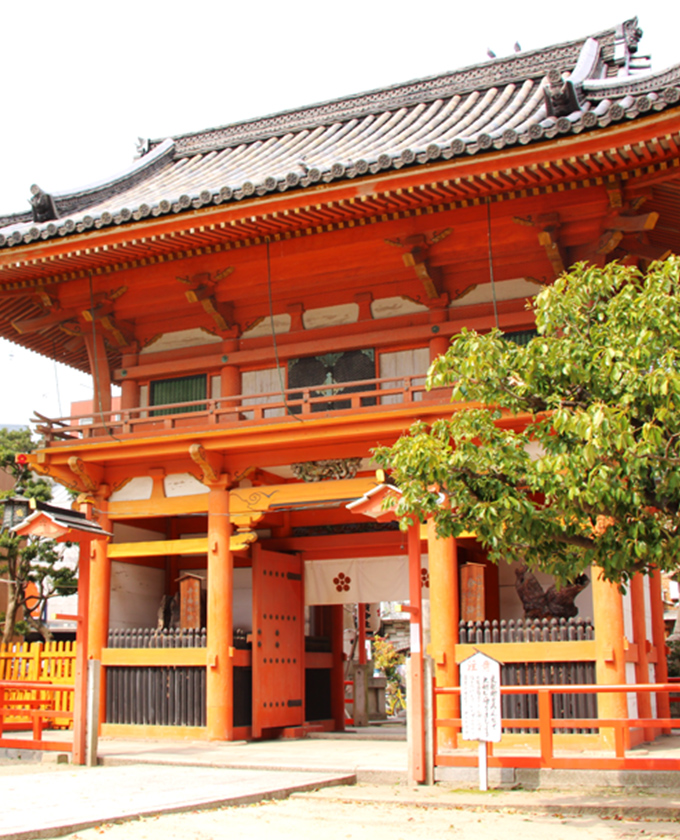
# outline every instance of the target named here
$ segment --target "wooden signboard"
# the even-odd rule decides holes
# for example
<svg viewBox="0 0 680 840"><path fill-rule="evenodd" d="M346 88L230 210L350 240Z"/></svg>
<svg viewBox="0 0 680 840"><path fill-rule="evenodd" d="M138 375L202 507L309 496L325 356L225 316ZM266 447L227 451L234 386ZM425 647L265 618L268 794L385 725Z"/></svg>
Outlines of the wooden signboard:
<svg viewBox="0 0 680 840"><path fill-rule="evenodd" d="M484 564L474 563L465 563L460 569L461 587L461 613L460 618L464 621L485 621L485 581L484 577L485 569Z"/></svg>
<svg viewBox="0 0 680 840"><path fill-rule="evenodd" d="M201 578L195 575L188 574L182 576L179 580L180 606L180 629L200 629L201 625Z"/></svg>

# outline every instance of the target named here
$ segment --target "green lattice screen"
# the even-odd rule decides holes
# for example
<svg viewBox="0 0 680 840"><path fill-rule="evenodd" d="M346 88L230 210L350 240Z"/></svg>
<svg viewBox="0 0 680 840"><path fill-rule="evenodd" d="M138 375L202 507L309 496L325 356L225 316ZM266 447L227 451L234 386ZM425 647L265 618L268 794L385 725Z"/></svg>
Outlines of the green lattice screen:
<svg viewBox="0 0 680 840"><path fill-rule="evenodd" d="M207 376L203 374L188 376L151 382L150 393L150 405L161 405L190 402L207 398ZM151 412L154 416L166 414L185 413L205 410L206 404L200 404L186 407L178 406L171 409L162 409Z"/></svg>

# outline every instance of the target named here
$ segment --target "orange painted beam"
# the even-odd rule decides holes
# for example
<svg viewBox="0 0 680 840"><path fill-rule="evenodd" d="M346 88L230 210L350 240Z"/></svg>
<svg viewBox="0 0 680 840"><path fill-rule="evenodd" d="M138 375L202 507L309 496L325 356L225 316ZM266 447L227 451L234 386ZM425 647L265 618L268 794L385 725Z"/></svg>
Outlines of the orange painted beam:
<svg viewBox="0 0 680 840"><path fill-rule="evenodd" d="M149 649L143 648L103 648L101 662L106 667L118 666L135 667L142 666L147 667L196 666L205 667L208 659L207 648L179 648L171 649L153 648Z"/></svg>
<svg viewBox="0 0 680 840"><path fill-rule="evenodd" d="M548 642L457 644L455 652L455 660L458 664L478 650L504 663L549 662L594 661L596 656L595 640L585 640L583 641Z"/></svg>

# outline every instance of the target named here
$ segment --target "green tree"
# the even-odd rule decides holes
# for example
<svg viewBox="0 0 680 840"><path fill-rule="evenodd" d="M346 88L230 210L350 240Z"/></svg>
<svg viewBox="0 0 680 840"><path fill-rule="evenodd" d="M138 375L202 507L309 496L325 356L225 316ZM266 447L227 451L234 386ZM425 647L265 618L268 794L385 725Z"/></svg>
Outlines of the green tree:
<svg viewBox="0 0 680 840"><path fill-rule="evenodd" d="M31 629L36 630L47 640L52 637L42 620L43 609L48 600L54 596L72 594L77 588L77 573L63 564L61 555L54 541L40 538L19 538L11 531L4 529L0 532L0 575L6 580L8 588L7 608L4 619L2 642L9 643L16 632L26 632ZM0 494L0 498L19 496L40 501L48 501L51 497L51 487L47 481L32 474L29 468L17 458L18 454L32 451L35 447L29 430L14 430L0 429L0 467L14 479L14 489ZM23 619L19 622L16 617L23 612Z"/></svg>
<svg viewBox="0 0 680 840"><path fill-rule="evenodd" d="M624 584L632 574L657 569L675 571L680 554L680 262L675 258L653 264L646 273L614 263L602 269L580 264L542 291L532 303L538 335L521 347L496 330L484 335L464 330L429 370L429 387L452 387L453 417L428 424L418 423L392 447L378 449L375 458L389 468L403 493L399 511L416 517L433 516L440 536L457 535L466 530L474 531L493 559L520 560L568 581L593 563L601 567L607 579Z"/></svg>

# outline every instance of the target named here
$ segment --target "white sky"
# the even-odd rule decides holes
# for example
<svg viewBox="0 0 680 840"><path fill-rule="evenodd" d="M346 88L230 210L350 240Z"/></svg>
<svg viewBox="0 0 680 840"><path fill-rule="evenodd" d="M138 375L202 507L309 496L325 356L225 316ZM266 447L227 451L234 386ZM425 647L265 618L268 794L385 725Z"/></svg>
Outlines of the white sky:
<svg viewBox="0 0 680 840"><path fill-rule="evenodd" d="M487 46L499 56L509 54L517 40L525 51L594 33L638 14L644 33L639 52L652 55L655 70L680 62L680 47L674 46L679 15L661 2L639 8L608 0L580 0L552 5L534 0L491 0L469 4L430 0L426 3L346 0L340 4L292 0L248 2L197 0L191 3L153 0L116 0L115 4L87 0L10 2L3 4L0 67L3 92L0 108L0 212L27 210L30 184L36 183L49 192L75 189L127 168L134 157L137 137L156 138L208 128L486 61ZM47 416L68 415L71 401L89 397L88 378L0 339L0 367L5 398L0 406L0 425L27 423L34 409Z"/></svg>

